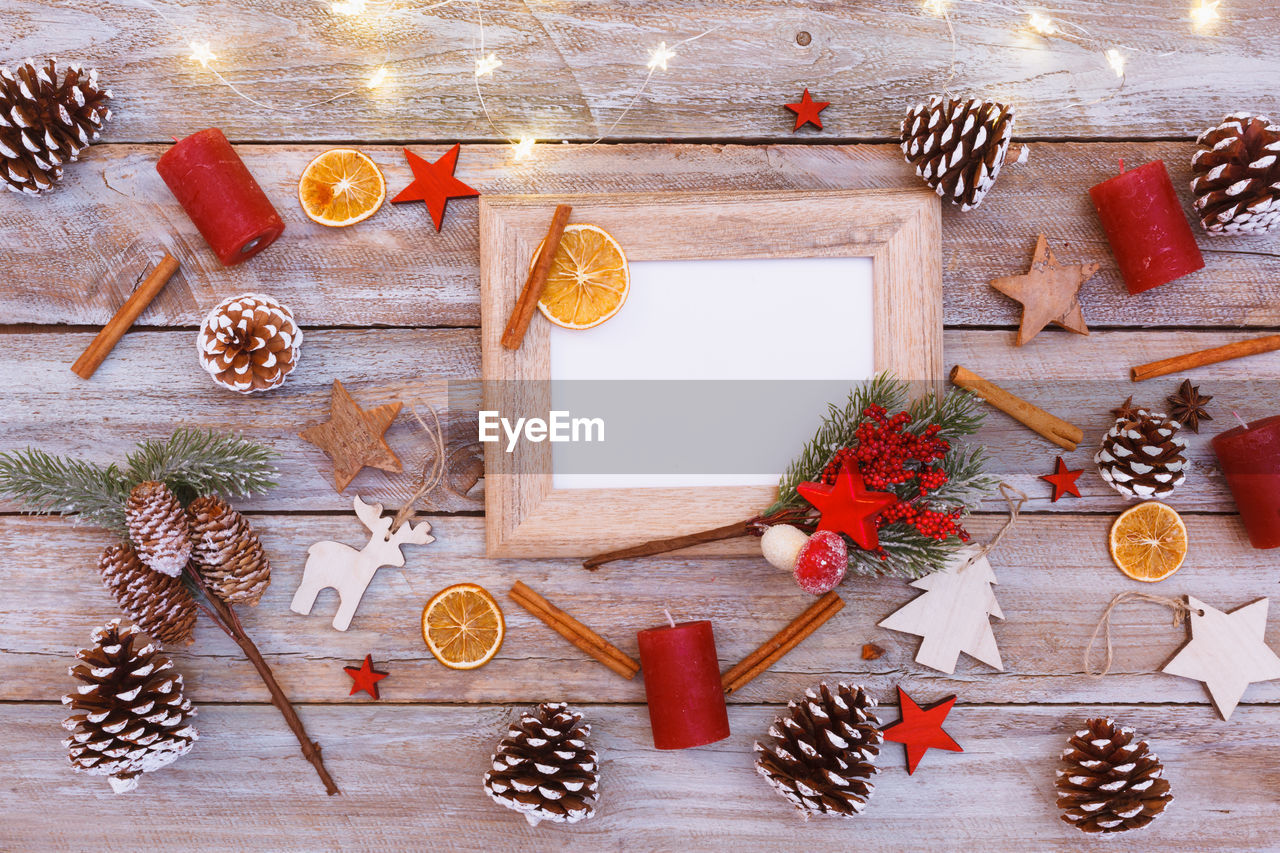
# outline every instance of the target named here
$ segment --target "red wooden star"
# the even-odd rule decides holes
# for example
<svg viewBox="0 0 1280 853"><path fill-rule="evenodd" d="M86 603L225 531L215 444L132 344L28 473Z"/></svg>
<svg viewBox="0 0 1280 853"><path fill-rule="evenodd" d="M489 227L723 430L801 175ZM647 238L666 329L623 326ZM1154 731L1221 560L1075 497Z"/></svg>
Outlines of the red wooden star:
<svg viewBox="0 0 1280 853"><path fill-rule="evenodd" d="M1081 497L1076 480L1083 474L1083 469L1073 471L1067 468L1066 464L1061 456L1058 456L1056 466L1055 473L1048 475L1043 475L1039 478L1046 481L1054 486L1052 502L1056 502L1066 494L1071 494L1077 497Z"/></svg>
<svg viewBox="0 0 1280 853"><path fill-rule="evenodd" d="M823 110L829 106L829 102L817 102L813 100L808 89L806 88L799 103L791 103L784 105L796 114L796 120L793 132L798 131L805 123L811 123L821 130L823 126L819 114Z"/></svg>
<svg viewBox="0 0 1280 853"><path fill-rule="evenodd" d="M830 530L847 535L860 547L869 551L879 548L878 533L875 521L883 510L897 501L897 497L891 493L867 491L857 465L843 464L835 484L801 483L797 488L798 493L819 510L821 515L817 530Z"/></svg>
<svg viewBox="0 0 1280 853"><path fill-rule="evenodd" d="M480 196L479 191L463 183L454 176L460 145L456 144L433 164L405 149L404 153L414 176L414 181L391 200L393 204L420 200L426 203L436 229L440 231L448 199Z"/></svg>
<svg viewBox="0 0 1280 853"><path fill-rule="evenodd" d="M901 721L883 730L883 735L886 740L902 743L906 748L909 774L913 774L927 750L931 748L963 752L958 743L942 729L942 725L956 701L956 696L951 696L923 709L908 696L899 685L898 692L902 717Z"/></svg>
<svg viewBox="0 0 1280 853"><path fill-rule="evenodd" d="M388 673L379 671L373 668L371 654L366 656L360 667L344 666L344 670L353 680L353 685L349 695L354 695L362 690L375 699L380 699L379 690L376 682L388 677Z"/></svg>

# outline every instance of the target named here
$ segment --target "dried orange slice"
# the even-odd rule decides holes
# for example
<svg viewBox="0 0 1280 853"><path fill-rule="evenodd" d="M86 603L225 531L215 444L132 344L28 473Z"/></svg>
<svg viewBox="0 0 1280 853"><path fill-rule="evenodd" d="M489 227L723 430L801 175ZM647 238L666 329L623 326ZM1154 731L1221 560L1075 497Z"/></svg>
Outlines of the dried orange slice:
<svg viewBox="0 0 1280 853"><path fill-rule="evenodd" d="M1157 501L1149 501L1130 508L1120 515L1113 524L1108 541L1111 557L1122 572L1136 581L1155 582L1170 576L1181 567L1188 549L1188 536L1186 528L1178 513L1170 507Z"/></svg>
<svg viewBox="0 0 1280 853"><path fill-rule="evenodd" d="M611 234L596 226L587 224L566 225L562 240L554 256L545 288L539 302L540 311L553 323L570 329L587 329L601 324L617 313L626 300L629 290L629 274L626 255Z"/></svg>
<svg viewBox="0 0 1280 853"><path fill-rule="evenodd" d="M466 670L478 668L489 661L501 647L505 633L505 623L499 606L489 592L476 584L464 583L448 587L435 595L424 608L422 616L422 633L429 650L445 666L451 669Z"/></svg>
<svg viewBox="0 0 1280 853"><path fill-rule="evenodd" d="M312 220L320 224L336 227L345 227L365 220L380 208L386 198L386 186L382 173L370 158L354 149L338 148L324 152L311 161L302 173L298 188L299 200L305 214Z"/></svg>

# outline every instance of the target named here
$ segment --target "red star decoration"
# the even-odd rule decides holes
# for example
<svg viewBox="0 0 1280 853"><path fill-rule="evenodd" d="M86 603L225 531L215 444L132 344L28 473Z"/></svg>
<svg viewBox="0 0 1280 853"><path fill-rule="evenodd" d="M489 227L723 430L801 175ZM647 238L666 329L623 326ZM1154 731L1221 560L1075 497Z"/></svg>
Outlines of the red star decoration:
<svg viewBox="0 0 1280 853"><path fill-rule="evenodd" d="M806 88L799 103L789 103L784 106L796 114L796 121L792 132L798 131L805 123L811 123L821 130L823 126L819 114L823 110L829 106L829 102L817 102L813 100L808 89Z"/></svg>
<svg viewBox="0 0 1280 853"><path fill-rule="evenodd" d="M956 701L956 696L951 696L923 709L907 695L899 685L898 692L902 717L901 721L883 730L884 739L905 744L909 774L913 774L927 750L931 748L964 752L957 742L942 729L942 725Z"/></svg>
<svg viewBox="0 0 1280 853"><path fill-rule="evenodd" d="M433 164L405 149L404 153L414 176L413 182L392 199L392 204L423 200L427 206L437 231L440 231L447 202L453 198L479 197L479 191L463 183L453 176L460 147L457 143Z"/></svg>
<svg viewBox="0 0 1280 853"><path fill-rule="evenodd" d="M379 671L373 668L371 654L366 656L360 667L344 666L344 670L353 680L353 685L349 695L354 695L362 690L375 699L380 699L379 689L376 682L388 677L388 673Z"/></svg>
<svg viewBox="0 0 1280 853"><path fill-rule="evenodd" d="M1066 494L1071 494L1077 497L1081 497L1076 480L1083 474L1083 470L1069 470L1061 455L1057 460L1055 473L1048 475L1043 475L1039 478L1046 481L1054 486L1052 502L1056 502Z"/></svg>
<svg viewBox="0 0 1280 853"><path fill-rule="evenodd" d="M866 490L861 474L855 465L844 464L834 484L802 483L796 488L799 493L822 514L816 529L833 531L847 535L860 547L866 550L879 549L878 532L875 520L885 508L898 501L894 494Z"/></svg>

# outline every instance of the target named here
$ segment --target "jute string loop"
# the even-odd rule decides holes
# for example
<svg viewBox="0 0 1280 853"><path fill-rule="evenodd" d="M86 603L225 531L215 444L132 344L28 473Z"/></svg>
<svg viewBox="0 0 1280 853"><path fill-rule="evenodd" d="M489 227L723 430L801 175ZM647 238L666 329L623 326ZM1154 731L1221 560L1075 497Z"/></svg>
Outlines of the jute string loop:
<svg viewBox="0 0 1280 853"><path fill-rule="evenodd" d="M1194 612L1198 615L1203 615L1202 611L1193 611L1184 600L1138 591L1127 591L1115 595L1110 601L1092 635L1085 652L1083 665L1085 674L1093 678L1100 678L1108 674L1111 670L1114 659L1110 619L1113 612L1119 605L1129 601L1146 601L1170 608L1173 612L1172 624L1176 627L1182 625L1188 616ZM1100 633L1105 635L1105 658L1102 668L1095 670L1092 666L1093 652Z"/></svg>
<svg viewBox="0 0 1280 853"><path fill-rule="evenodd" d="M963 565L958 569L957 573L964 571L999 546L1007 534L1018 521L1021 509L1028 498L1024 492L1002 481L999 487L999 491L1006 501L1009 512L1009 516L1004 525L990 541L974 549Z"/></svg>
<svg viewBox="0 0 1280 853"><path fill-rule="evenodd" d="M413 406L409 405L410 413L430 439L433 452L424 457L417 488L393 519L391 530L395 531L406 521L414 518L414 507L417 501L429 493L440 484L446 473L446 450L442 427L438 416L434 408L428 404L427 408L433 418L431 427L424 421Z"/></svg>

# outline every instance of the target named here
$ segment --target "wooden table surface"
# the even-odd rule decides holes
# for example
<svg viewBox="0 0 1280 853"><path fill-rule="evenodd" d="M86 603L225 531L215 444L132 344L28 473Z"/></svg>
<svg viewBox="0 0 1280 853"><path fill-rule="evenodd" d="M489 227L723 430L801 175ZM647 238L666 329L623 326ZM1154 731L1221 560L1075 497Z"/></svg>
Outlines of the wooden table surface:
<svg viewBox="0 0 1280 853"><path fill-rule="evenodd" d="M965 658L952 677L913 664L917 640L875 626L915 594L899 580L848 580L842 614L731 700L731 740L674 754L651 749L641 681L626 682L581 655L502 594L520 578L635 654L634 634L664 608L714 620L723 666L737 661L807 604L805 595L759 557L754 543L583 572L572 560L486 560L474 453L461 447L451 487L432 496L433 545L410 548L405 569L381 569L347 633L287 609L312 541L364 541L348 500L332 491L326 459L295 432L325 415L331 381L338 378L363 402L445 403L446 381L479 374L477 202L454 201L438 234L419 205L389 206L354 229L331 230L306 222L294 201L297 176L314 154L338 144L358 145L383 167L392 193L409 181L401 145L433 158L462 140L457 176L486 193L915 186L892 140L904 109L945 85L952 56L945 25L913 0L799 3L775 0L495 1L482 7L485 43L505 64L482 84L492 125L475 97L475 4L375 1L374 20L336 18L317 0L180 3L173 0L0 0L12 61L48 54L96 65L116 95L108 134L47 198L1 197L0 450L29 445L106 461L180 424L239 430L282 453L281 487L248 505L273 560L275 584L244 620L317 740L344 795L327 799L253 670L227 638L202 621L194 647L173 652L198 708L201 739L192 753L122 796L69 768L60 740L67 666L92 629L118 612L94 568L107 534L0 506L0 850L777 849L1087 849L1091 840L1059 821L1052 788L1059 750L1088 715L1110 715L1140 730L1164 761L1176 796L1165 818L1108 849L1260 849L1280 844L1280 681L1251 686L1230 723L1217 719L1200 684L1156 672L1185 639L1163 609L1139 604L1116 617L1116 673L1097 681L1081 675L1082 649L1109 598L1139 585L1118 574L1106 553L1106 531L1123 502L1089 469L1079 498L1050 503L1044 482L1058 450L996 412L982 433L1000 475L1032 496L1025 517L991 558L1006 619L994 628L1007 669L1001 674ZM1029 35L1020 16L994 4L953 3L957 59L951 90L1004 98L1016 107L1015 145L1029 144L1028 163L1008 166L979 211L944 210L945 356L1030 397L1084 428L1092 446L1125 395L1160 404L1176 376L1129 388L1127 366L1280 328L1280 256L1276 238L1204 239L1205 271L1138 297L1127 296L1085 193L1118 165L1164 158L1190 212L1186 189L1195 133L1233 111L1276 112L1280 7L1269 0L1226 0L1208 32L1193 31L1184 0L1061 0L1053 15L1089 30L1088 44ZM855 821L802 821L755 775L751 747L786 701L822 679L853 679L890 703L900 682L921 702L959 694L947 727L965 753L931 753L909 778L898 745L887 746L871 807ZM1193 546L1184 569L1153 591L1194 595L1225 610L1275 592L1280 552L1251 551L1206 442L1217 428L1280 410L1280 353L1197 371L1217 418L1191 445L1196 469L1172 502L1185 516ZM592 721L604 771L599 816L580 826L534 828L484 797L480 776L515 709L540 700L571 700ZM283 239L249 264L223 270L152 168L171 138L213 125L223 127L288 223ZM247 399L217 389L195 363L193 331L210 306L241 291L268 291L291 307L307 332L300 369L281 390ZM1024 270L1042 230L1063 260L1102 263L1081 293L1091 336L1049 331L1021 350L1011 346L1018 309L985 281ZM418 635L419 610L432 592L461 580L483 583L503 600L510 632L498 657L475 673L448 672L432 659ZM162 250L178 255L183 268L90 382L74 377L69 365ZM389 673L380 702L350 697L343 668L370 653ZM830 104L823 133L791 133L786 103L807 87ZM629 113L650 48L711 30L655 74ZM412 483L367 470L350 490L398 506ZM224 75L264 107L243 100L187 57L191 40L209 41ZM422 435L403 417L388 436L407 461L426 452ZM505 139L526 134L557 142L518 163ZM1112 44L1129 55L1123 90L1099 54ZM994 501L971 524L980 539L993 535L1003 519ZM367 92L360 81L385 56L392 73L385 87ZM290 109L353 86L361 90L318 108ZM887 648L874 663L859 659L864 641ZM1280 607L1273 607L1269 638L1280 645ZM1088 445L1067 459L1090 469Z"/></svg>

